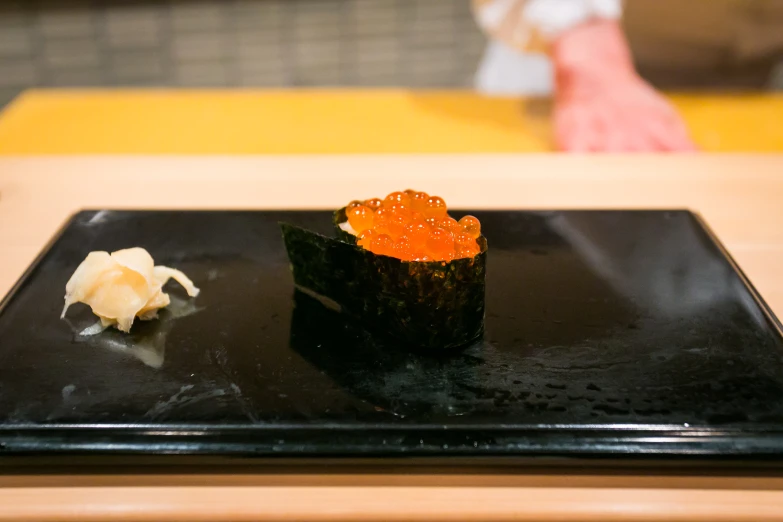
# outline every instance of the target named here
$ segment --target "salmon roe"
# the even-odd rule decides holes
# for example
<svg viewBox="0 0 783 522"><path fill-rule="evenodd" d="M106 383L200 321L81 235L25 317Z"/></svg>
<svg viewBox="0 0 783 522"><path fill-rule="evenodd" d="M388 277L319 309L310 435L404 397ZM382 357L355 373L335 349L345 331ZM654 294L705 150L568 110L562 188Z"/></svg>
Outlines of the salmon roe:
<svg viewBox="0 0 783 522"><path fill-rule="evenodd" d="M357 236L358 245L376 254L394 257L408 261L448 261L455 259L476 257L481 250L477 240L481 234L479 219L468 215L458 221L448 215L447 205L442 198L410 189L401 192L393 192L382 199L373 198L362 201L352 201L346 208L347 221Z"/></svg>
<svg viewBox="0 0 783 522"><path fill-rule="evenodd" d="M366 229L357 235L357 244L368 250L374 238L374 236L378 234L372 229Z"/></svg>
<svg viewBox="0 0 783 522"><path fill-rule="evenodd" d="M481 234L480 222L477 218L467 215L469 216L465 216L459 220L459 224L464 232L474 238L478 238Z"/></svg>
<svg viewBox="0 0 783 522"><path fill-rule="evenodd" d="M358 205L347 211L347 215L349 223L354 230L358 233L362 232L373 227L374 213L371 209L363 205Z"/></svg>
<svg viewBox="0 0 783 522"><path fill-rule="evenodd" d="M365 200L363 204L367 207L374 211L378 210L381 206L383 202L381 199L377 198L370 198L372 199ZM346 210L350 210L347 206Z"/></svg>
<svg viewBox="0 0 783 522"><path fill-rule="evenodd" d="M393 253L394 241L389 235L385 234L378 234L373 237L371 242L369 250L376 254L383 255L391 256Z"/></svg>

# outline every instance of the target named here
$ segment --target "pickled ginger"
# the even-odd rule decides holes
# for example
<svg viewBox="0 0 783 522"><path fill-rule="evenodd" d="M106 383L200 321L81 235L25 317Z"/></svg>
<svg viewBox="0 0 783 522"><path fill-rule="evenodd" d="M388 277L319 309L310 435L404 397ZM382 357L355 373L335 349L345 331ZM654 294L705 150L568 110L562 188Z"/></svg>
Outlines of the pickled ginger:
<svg viewBox="0 0 783 522"><path fill-rule="evenodd" d="M155 266L152 256L143 248L135 247L110 253L102 251L90 252L71 277L66 285L65 304L61 315L62 319L71 305L81 302L87 304L100 319L100 323L89 329L91 334L97 333L108 327L113 326L124 332L129 332L135 319L146 320L156 318L158 310L170 304L170 296L161 289L169 279L173 279L184 287L189 296L196 297L200 291L185 274L178 270L163 266Z"/></svg>

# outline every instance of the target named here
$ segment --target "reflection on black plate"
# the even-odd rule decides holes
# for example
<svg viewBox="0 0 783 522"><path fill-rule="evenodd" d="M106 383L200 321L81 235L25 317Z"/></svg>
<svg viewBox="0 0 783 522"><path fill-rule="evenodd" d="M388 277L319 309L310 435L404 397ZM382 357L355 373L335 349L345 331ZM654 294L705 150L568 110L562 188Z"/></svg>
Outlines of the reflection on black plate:
<svg viewBox="0 0 783 522"><path fill-rule="evenodd" d="M124 333L112 327L104 329L100 326L100 321L96 322L94 316L89 324L84 322L84 314L80 315L81 320L75 322L69 319L65 319L70 326L77 342L81 342L102 349L129 354L151 368L160 369L164 362L166 338L176 319L188 316L201 311L192 299L186 299L175 296L170 296L170 303L166 308L159 311L156 318L149 320L137 320L130 333Z"/></svg>

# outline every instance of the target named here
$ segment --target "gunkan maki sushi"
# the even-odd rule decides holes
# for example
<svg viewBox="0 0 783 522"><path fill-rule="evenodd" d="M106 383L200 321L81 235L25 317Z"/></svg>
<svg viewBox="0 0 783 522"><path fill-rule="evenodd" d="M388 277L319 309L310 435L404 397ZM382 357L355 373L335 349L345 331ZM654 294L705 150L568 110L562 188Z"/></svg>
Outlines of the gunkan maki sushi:
<svg viewBox="0 0 783 522"><path fill-rule="evenodd" d="M483 336L484 322L487 243L481 232L479 219L466 215L458 221L449 215L444 199L421 192L410 191L390 193L386 198L353 201L333 214L335 236L329 237L285 223L281 225L295 283L300 289L315 294L358 321L370 332L394 339L409 348L431 351L446 351L467 345Z"/></svg>

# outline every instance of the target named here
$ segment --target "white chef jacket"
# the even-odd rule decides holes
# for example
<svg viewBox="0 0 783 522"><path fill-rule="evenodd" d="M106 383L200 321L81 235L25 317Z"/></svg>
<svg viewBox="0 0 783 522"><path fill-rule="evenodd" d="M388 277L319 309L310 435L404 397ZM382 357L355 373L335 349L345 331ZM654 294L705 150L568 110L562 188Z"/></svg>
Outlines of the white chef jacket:
<svg viewBox="0 0 783 522"><path fill-rule="evenodd" d="M618 19L622 12L622 0L473 0L474 15L479 25L490 38L475 79L476 87L480 92L497 95L548 95L553 91L553 73L551 63L545 54L534 49L538 43L549 41L570 28L591 19Z"/></svg>
<svg viewBox="0 0 783 522"><path fill-rule="evenodd" d="M491 39L476 77L477 88L486 93L517 95L546 95L552 91L552 68L545 54L535 51L570 28L591 19L618 19L621 15L635 62L642 76L660 87L679 89L729 88L736 89L783 88L783 6L783 0L630 0L626 3L622 0L472 0L476 21ZM779 79L775 81L776 63Z"/></svg>

